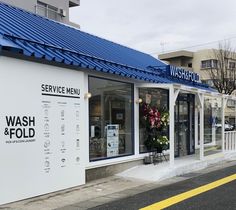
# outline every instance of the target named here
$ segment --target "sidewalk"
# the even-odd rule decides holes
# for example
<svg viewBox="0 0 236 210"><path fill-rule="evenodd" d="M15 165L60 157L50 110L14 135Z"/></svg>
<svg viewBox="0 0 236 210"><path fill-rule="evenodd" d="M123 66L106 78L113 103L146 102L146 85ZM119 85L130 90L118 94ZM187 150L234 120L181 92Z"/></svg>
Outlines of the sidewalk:
<svg viewBox="0 0 236 210"><path fill-rule="evenodd" d="M208 157L203 161L196 160L195 156L175 159L175 167L170 167L167 162L160 163L156 165L141 165L130 169L115 176L110 177L90 182L82 186L73 188L66 190L37 197L1 206L0 209L13 210L51 210L55 209L60 210L83 210L109 202L130 196L162 186L180 181L211 171L233 165L236 165L236 155L232 153L228 153L224 156L220 154Z"/></svg>

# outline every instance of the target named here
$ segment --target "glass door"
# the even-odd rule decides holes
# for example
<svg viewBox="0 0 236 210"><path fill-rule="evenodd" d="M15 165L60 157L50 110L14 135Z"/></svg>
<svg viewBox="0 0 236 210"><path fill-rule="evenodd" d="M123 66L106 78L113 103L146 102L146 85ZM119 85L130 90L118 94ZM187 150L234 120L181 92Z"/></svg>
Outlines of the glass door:
<svg viewBox="0 0 236 210"><path fill-rule="evenodd" d="M175 155L176 157L189 155L189 154L193 154L195 152L194 137L194 95L188 94L180 94L178 98L177 99L175 109Z"/></svg>

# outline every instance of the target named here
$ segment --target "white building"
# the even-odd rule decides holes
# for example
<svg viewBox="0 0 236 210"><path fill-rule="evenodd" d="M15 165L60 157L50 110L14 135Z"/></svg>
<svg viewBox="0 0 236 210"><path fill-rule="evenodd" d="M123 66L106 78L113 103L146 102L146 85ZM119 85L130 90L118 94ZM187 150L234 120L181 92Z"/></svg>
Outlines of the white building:
<svg viewBox="0 0 236 210"><path fill-rule="evenodd" d="M148 128L143 124L144 116L143 106L157 107L159 111L156 121L160 123L164 108L169 115L169 124L167 128L158 124L162 135L168 136L169 144L166 153L169 157L169 162L172 167L175 163L175 157L192 155L197 159L203 160L205 156L215 153L222 153L226 150L235 150L227 141L233 142L235 138L225 138L224 126L218 126L224 119L225 98L200 82L198 74L168 65L146 54L97 37L34 14L0 3L0 12L1 16L0 27L0 94L2 98L0 116L0 165L1 169L0 182L0 204L11 202L84 184L88 180L115 173L120 170L141 163L148 153L146 144Z"/></svg>

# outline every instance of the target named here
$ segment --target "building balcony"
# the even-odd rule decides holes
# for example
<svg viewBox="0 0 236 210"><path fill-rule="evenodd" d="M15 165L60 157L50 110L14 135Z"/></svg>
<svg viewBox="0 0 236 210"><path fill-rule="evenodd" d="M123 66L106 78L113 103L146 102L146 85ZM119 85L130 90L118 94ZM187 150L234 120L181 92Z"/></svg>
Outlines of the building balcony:
<svg viewBox="0 0 236 210"><path fill-rule="evenodd" d="M65 16L65 15L61 13L59 9L55 7L47 5L48 4L38 4L36 5L35 6L35 13L41 16L46 17L53 20L61 22L63 17Z"/></svg>
<svg viewBox="0 0 236 210"><path fill-rule="evenodd" d="M73 7L81 5L80 4L80 0L69 0L69 7Z"/></svg>

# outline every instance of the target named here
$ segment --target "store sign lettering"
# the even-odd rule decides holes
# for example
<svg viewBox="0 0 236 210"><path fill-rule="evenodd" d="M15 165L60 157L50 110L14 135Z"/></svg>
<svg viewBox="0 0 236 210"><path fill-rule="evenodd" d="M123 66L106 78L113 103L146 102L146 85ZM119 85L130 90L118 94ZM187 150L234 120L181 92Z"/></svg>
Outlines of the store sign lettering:
<svg viewBox="0 0 236 210"><path fill-rule="evenodd" d="M200 78L199 74L195 73L191 71L186 70L182 68L179 68L174 66L170 66L170 76L183 80L184 80L200 83Z"/></svg>
<svg viewBox="0 0 236 210"><path fill-rule="evenodd" d="M35 117L33 116L5 116L6 124L5 130L4 131L4 135L9 137L10 140L15 139L25 139L34 138L35 136ZM19 142L14 142L8 141L5 143L17 143Z"/></svg>
<svg viewBox="0 0 236 210"><path fill-rule="evenodd" d="M49 95L53 96L53 95L57 96L59 95L64 96L62 95L67 96L65 95L73 96L79 98L80 94L80 89L76 88L61 86L52 85L46 84L42 84L41 86L41 90L43 95Z"/></svg>

